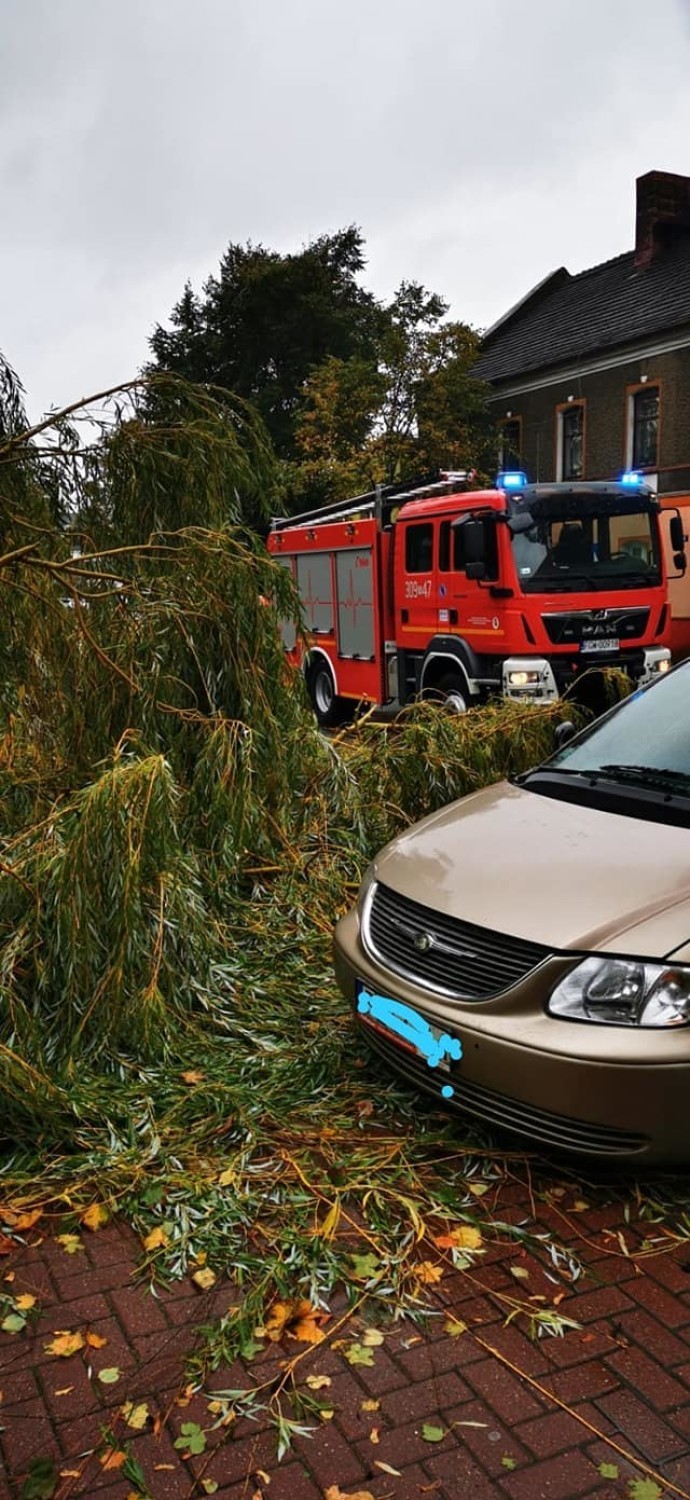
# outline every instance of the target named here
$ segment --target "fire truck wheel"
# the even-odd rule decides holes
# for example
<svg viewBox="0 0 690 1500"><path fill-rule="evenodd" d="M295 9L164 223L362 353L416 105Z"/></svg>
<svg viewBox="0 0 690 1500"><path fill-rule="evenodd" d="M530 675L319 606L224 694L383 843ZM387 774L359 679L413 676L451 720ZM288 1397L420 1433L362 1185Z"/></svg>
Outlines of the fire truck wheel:
<svg viewBox="0 0 690 1500"><path fill-rule="evenodd" d="M335 687L331 671L325 662L318 660L310 668L307 679L308 690L313 709L319 725L323 727L332 727L341 721L341 706L335 692Z"/></svg>
<svg viewBox="0 0 690 1500"><path fill-rule="evenodd" d="M448 673L440 681L438 691L442 699L442 704L447 713L464 714L467 710L466 686L459 677L452 673Z"/></svg>

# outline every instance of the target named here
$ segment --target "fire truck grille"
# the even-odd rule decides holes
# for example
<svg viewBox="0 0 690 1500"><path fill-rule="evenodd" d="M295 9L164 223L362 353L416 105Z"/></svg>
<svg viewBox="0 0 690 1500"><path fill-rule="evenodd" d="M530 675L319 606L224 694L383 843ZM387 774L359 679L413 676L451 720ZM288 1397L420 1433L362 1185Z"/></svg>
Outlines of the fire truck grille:
<svg viewBox="0 0 690 1500"><path fill-rule="evenodd" d="M638 640L643 634L649 621L649 608L643 607L550 613L543 614L542 619L550 641L554 644L568 645L581 643L588 640L603 640L610 638L620 641Z"/></svg>
<svg viewBox="0 0 690 1500"><path fill-rule="evenodd" d="M511 988L549 956L550 950L540 945L522 940L444 915L377 883L364 921L363 938L365 946L378 961L427 988L447 996L469 999L487 998Z"/></svg>

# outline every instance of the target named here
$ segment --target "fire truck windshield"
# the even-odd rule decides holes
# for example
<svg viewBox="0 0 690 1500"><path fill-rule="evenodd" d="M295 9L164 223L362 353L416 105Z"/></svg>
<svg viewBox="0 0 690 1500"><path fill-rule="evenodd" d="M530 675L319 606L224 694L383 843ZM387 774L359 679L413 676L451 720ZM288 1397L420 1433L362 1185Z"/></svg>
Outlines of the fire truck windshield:
<svg viewBox="0 0 690 1500"><path fill-rule="evenodd" d="M523 592L535 593L559 591L576 592L585 590L624 589L658 585L661 580L657 520L650 512L638 509L629 513L611 514L609 508L588 506L585 514L567 517L550 515L546 506L542 505L532 527L521 530L510 537L517 576Z"/></svg>

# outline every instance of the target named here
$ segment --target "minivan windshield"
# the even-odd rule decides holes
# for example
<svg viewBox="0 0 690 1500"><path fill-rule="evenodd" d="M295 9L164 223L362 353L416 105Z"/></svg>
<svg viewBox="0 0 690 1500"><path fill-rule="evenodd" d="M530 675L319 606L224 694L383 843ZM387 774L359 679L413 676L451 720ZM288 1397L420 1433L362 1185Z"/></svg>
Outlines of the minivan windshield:
<svg viewBox="0 0 690 1500"><path fill-rule="evenodd" d="M540 505L540 515L535 517L533 527L512 536L512 548L517 576L523 592L574 592L586 589L638 588L660 584L660 574L657 520L649 511L639 510L622 514L611 514L609 507L590 505L582 508L582 514L563 519L563 515L550 514L547 506Z"/></svg>
<svg viewBox="0 0 690 1500"><path fill-rule="evenodd" d="M670 793L676 790L690 795L690 662L649 687L638 691L576 740L568 744L547 762L545 769L566 775L594 775L603 779L660 788L665 786Z"/></svg>

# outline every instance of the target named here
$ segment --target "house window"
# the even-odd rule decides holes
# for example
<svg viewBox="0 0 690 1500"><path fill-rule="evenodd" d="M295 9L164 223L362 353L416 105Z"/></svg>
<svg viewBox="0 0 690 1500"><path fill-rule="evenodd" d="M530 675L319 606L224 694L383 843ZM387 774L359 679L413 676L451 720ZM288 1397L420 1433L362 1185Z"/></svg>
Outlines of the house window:
<svg viewBox="0 0 690 1500"><path fill-rule="evenodd" d="M629 461L633 469L656 468L658 463L659 413L659 388L655 386L646 386L633 392L630 397L630 416L631 438L629 446Z"/></svg>
<svg viewBox="0 0 690 1500"><path fill-rule="evenodd" d="M522 459L522 422L520 418L503 421L499 430L499 470L520 469Z"/></svg>
<svg viewBox="0 0 690 1500"><path fill-rule="evenodd" d="M557 408L557 479L576 481L584 478L584 422L585 418L584 403L572 403Z"/></svg>

